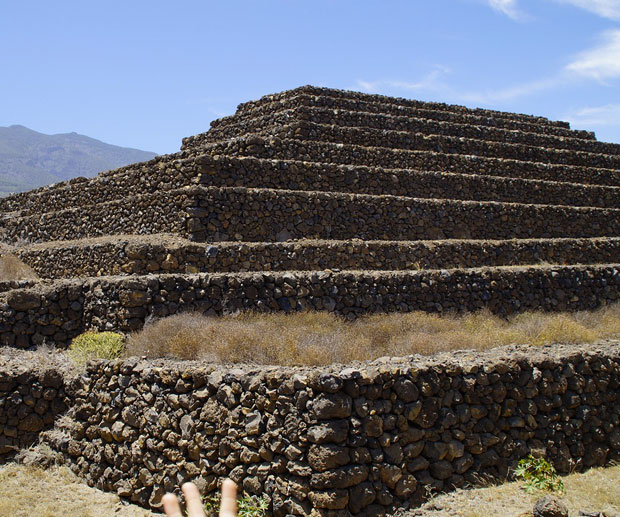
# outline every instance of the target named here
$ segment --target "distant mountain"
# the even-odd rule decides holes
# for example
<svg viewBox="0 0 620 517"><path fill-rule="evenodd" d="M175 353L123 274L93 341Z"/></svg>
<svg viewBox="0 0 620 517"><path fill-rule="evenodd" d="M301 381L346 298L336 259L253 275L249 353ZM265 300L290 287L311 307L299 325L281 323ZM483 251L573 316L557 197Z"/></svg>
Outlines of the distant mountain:
<svg viewBox="0 0 620 517"><path fill-rule="evenodd" d="M86 136L75 133L48 135L40 133L19 125L14 125L7 127L0 127L0 196L31 189L80 176L91 177L100 172L133 163L152 159L156 153L114 146Z"/></svg>

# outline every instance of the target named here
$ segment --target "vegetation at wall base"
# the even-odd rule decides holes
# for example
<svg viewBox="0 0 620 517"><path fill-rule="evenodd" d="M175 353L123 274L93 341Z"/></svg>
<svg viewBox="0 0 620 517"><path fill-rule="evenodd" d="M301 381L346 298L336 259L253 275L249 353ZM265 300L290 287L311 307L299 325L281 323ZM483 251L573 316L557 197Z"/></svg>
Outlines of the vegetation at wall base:
<svg viewBox="0 0 620 517"><path fill-rule="evenodd" d="M545 492L556 492L561 494L565 493L565 486L563 482L559 477L554 467L546 459L534 457L531 453L527 457L520 460L514 473L516 478L523 481L523 488L526 493L534 493L538 491Z"/></svg>
<svg viewBox="0 0 620 517"><path fill-rule="evenodd" d="M270 514L268 512L269 504L268 499L265 497L251 496L243 496L237 500L238 510L238 517L266 517ZM207 517L216 517L219 515L220 501L220 496L214 496L206 499L204 503L204 507Z"/></svg>

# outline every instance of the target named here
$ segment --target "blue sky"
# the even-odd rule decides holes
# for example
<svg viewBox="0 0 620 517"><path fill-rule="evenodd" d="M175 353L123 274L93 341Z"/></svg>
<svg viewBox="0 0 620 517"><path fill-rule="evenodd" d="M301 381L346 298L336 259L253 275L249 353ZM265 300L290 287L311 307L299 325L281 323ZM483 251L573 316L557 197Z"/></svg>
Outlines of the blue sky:
<svg viewBox="0 0 620 517"><path fill-rule="evenodd" d="M620 142L620 0L367 0L161 1L18 1L0 0L0 127L18 123L44 133L79 132L110 143L163 153L177 151L182 137L208 130L211 119L233 113L237 104L270 93L309 84L528 113L570 121L573 127L594 130L600 140Z"/></svg>

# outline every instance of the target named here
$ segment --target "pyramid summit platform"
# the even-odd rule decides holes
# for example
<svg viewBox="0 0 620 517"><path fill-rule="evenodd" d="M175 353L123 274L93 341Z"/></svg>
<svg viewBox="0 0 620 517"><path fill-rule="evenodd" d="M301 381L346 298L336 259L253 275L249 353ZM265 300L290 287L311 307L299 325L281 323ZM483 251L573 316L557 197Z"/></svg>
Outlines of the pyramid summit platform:
<svg viewBox="0 0 620 517"><path fill-rule="evenodd" d="M569 124L532 116L306 86L239 105L235 114L212 122L210 131L184 139L180 152L103 173L93 179L77 179L0 199L2 238L7 253L13 253L35 270L42 280L6 282L0 285L1 344L27 348L46 341L65 347L73 337L88 329L129 331L141 328L146 319L191 310L212 314L240 310L269 311L329 310L353 318L364 313L424 310L438 312L489 310L504 315L525 310L578 310L595 308L618 300L620 288L620 144L598 142L592 132L571 130Z"/></svg>

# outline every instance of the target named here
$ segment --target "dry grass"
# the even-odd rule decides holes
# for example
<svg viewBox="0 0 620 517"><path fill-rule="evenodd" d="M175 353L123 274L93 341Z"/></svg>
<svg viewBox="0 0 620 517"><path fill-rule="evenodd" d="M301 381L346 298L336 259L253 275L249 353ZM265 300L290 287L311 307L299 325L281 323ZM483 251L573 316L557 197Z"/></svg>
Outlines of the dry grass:
<svg viewBox="0 0 620 517"><path fill-rule="evenodd" d="M208 317L195 313L180 314L151 322L141 331L129 336L126 354L187 359L203 359L223 363L244 362L261 364L318 365L373 359L383 356L400 356L412 354L425 354L462 349L482 350L509 344L586 343L604 339L620 337L620 304L590 312L566 313L525 313L506 320L485 311L473 314L445 316L420 312L402 314L372 315L350 322L327 312L306 312L287 315L282 313L264 314L244 313L219 317Z"/></svg>
<svg viewBox="0 0 620 517"><path fill-rule="evenodd" d="M437 496L420 509L409 512L407 516L434 517L487 517L491 516L514 517L531 517L534 504L543 494L527 494L521 488L523 484L518 481L495 486L458 491ZM559 496L570 510L570 515L577 515L579 510L594 512L607 512L611 515L620 515L620 464L612 467L592 469L583 474L573 474L563 478L566 488L566 495Z"/></svg>
<svg viewBox="0 0 620 517"><path fill-rule="evenodd" d="M97 517L113 515L125 517L146 517L154 514L135 505L124 505L116 495L102 492L83 484L67 467L55 467L45 470L38 467L8 464L0 468L0 515L8 517L64 517L69 515L73 517Z"/></svg>
<svg viewBox="0 0 620 517"><path fill-rule="evenodd" d="M46 470L35 467L11 464L0 467L0 515L15 517L64 517L68 515L75 517L95 517L113 515L124 517L145 517L155 515L137 506L121 504L117 496L99 491L82 483L66 467L56 467ZM491 516L516 517L530 516L535 501L540 495L529 495L521 490L521 483L514 482L496 486L464 490L437 496L422 508L402 515L426 517L487 517ZM565 477L566 493L562 498L571 511L571 515L577 515L578 510L607 512L611 515L620 515L620 466L593 469L583 474L575 474Z"/></svg>
<svg viewBox="0 0 620 517"><path fill-rule="evenodd" d="M55 370L68 379L81 372L82 368L75 364L69 357L66 352L60 350L51 344L45 343L32 350L24 350L8 346L0 347L0 368L4 366L6 362L20 363L24 365L33 365L28 368L34 368L39 371L48 370Z"/></svg>
<svg viewBox="0 0 620 517"><path fill-rule="evenodd" d="M27 265L14 255L8 254L0 255L0 281L34 280L39 278L35 272Z"/></svg>

